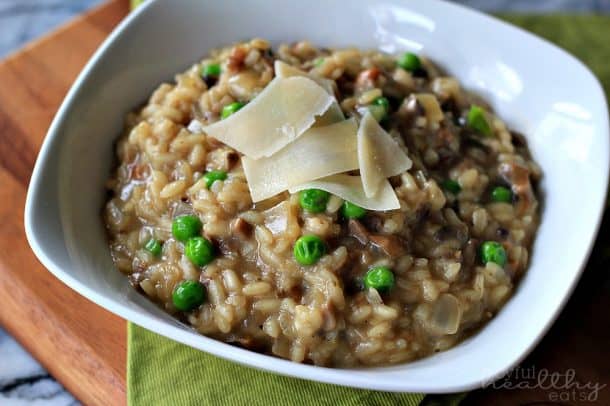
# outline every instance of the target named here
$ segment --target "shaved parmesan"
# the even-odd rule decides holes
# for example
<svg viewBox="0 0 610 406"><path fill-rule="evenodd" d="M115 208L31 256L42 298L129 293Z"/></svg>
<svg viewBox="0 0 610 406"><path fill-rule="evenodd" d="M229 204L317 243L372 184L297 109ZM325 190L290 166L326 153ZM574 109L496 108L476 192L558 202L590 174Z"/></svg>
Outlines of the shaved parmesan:
<svg viewBox="0 0 610 406"><path fill-rule="evenodd" d="M434 123L439 123L443 120L444 116L440 106L437 99L433 94L427 93L420 93L415 95L415 97L424 110L427 120L429 124Z"/></svg>
<svg viewBox="0 0 610 406"><path fill-rule="evenodd" d="M274 66L276 76L281 78L294 77L306 77L313 80L326 90L330 95L334 95L334 81L303 71L280 60L276 60ZM337 101L335 100L324 114L317 119L314 125L317 126L326 126L341 121L345 119L344 115Z"/></svg>
<svg viewBox="0 0 610 406"><path fill-rule="evenodd" d="M305 183L289 189L290 193L295 193L302 190L314 188L324 190L345 200L369 210L382 211L400 209L400 204L393 188L387 180L383 182L377 194L372 197L367 197L362 186L362 180L360 176L351 176L343 174L338 174L331 176Z"/></svg>
<svg viewBox="0 0 610 406"><path fill-rule="evenodd" d="M318 127L330 125L345 120L345 117L341 108L335 100L330 106L327 111L316 119L312 127ZM194 118L189 124L187 128L191 133L200 133L204 132L204 126L201 122Z"/></svg>
<svg viewBox="0 0 610 406"><path fill-rule="evenodd" d="M324 114L317 118L314 124L315 127L327 126L341 121L345 120L345 117L338 103L335 100Z"/></svg>
<svg viewBox="0 0 610 406"><path fill-rule="evenodd" d="M411 168L412 162L404 152L400 146L378 123L370 112L366 112L360 123L357 136L359 165L364 189L366 196L370 197L374 196L387 178L393 176L397 175Z"/></svg>
<svg viewBox="0 0 610 406"><path fill-rule="evenodd" d="M280 78L297 77L305 77L310 79L314 81L326 90L330 95L334 95L334 83L332 80L328 79L303 71L280 60L276 60L274 64L274 68L276 76Z"/></svg>
<svg viewBox="0 0 610 406"><path fill-rule="evenodd" d="M330 175L353 170L358 168L356 131L358 126L353 118L329 126L312 128L295 141L270 157L256 160L246 156L242 157L242 162L253 202L258 202L299 184Z"/></svg>
<svg viewBox="0 0 610 406"><path fill-rule="evenodd" d="M335 99L311 79L304 77L296 77L276 78L270 82L262 92L244 107L227 118L203 128L204 132L242 153L255 159L272 155L301 136L315 122L315 117L327 111Z"/></svg>

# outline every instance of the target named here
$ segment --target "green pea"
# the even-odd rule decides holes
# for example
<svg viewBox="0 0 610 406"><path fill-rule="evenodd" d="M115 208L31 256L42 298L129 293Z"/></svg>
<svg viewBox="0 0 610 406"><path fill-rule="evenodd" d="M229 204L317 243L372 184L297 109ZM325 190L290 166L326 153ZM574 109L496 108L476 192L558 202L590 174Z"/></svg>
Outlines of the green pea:
<svg viewBox="0 0 610 406"><path fill-rule="evenodd" d="M161 254L162 250L162 243L159 241L153 238L152 238L148 240L149 241L145 244L144 248L148 251L153 255L155 256L159 256Z"/></svg>
<svg viewBox="0 0 610 406"><path fill-rule="evenodd" d="M326 247L323 241L318 237L314 235L306 235L298 238L294 246L294 255L297 262L303 265L311 265L316 263L326 252Z"/></svg>
<svg viewBox="0 0 610 406"><path fill-rule="evenodd" d="M470 109L467 116L467 124L474 130L486 136L492 136L492 130L487 120L485 110L478 106L474 105Z"/></svg>
<svg viewBox="0 0 610 406"><path fill-rule="evenodd" d="M407 52L400 57L397 63L399 67L405 70L412 72L417 70L421 68L421 62L419 58L415 53Z"/></svg>
<svg viewBox="0 0 610 406"><path fill-rule="evenodd" d="M373 102L374 105L378 105L384 107L386 111L389 111L390 109L390 105L389 100L385 97L381 96L381 97L376 98Z"/></svg>
<svg viewBox="0 0 610 406"><path fill-rule="evenodd" d="M345 218L352 219L360 219L366 215L366 209L363 208L348 201L345 201L342 206L342 213Z"/></svg>
<svg viewBox="0 0 610 406"><path fill-rule="evenodd" d="M320 213L325 211L328 202L330 198L330 193L323 190L317 189L307 189L299 192L299 202L302 208L312 213Z"/></svg>
<svg viewBox="0 0 610 406"><path fill-rule="evenodd" d="M220 76L221 72L221 67L219 64L211 63L213 64L209 64L202 66L201 71L201 75L205 78L212 77L216 77Z"/></svg>
<svg viewBox="0 0 610 406"><path fill-rule="evenodd" d="M215 256L214 251L214 247L212 243L204 237L191 237L187 242L185 246L185 254L190 261L194 264L201 267L206 265L213 261Z"/></svg>
<svg viewBox="0 0 610 406"><path fill-rule="evenodd" d="M172 233L175 238L179 241L186 242L188 239L198 235L200 233L202 226L201 220L197 216L193 215L183 215L175 218L172 224Z"/></svg>
<svg viewBox="0 0 610 406"><path fill-rule="evenodd" d="M205 183L207 188L209 189L215 181L223 181L227 179L227 173L223 171L219 170L213 170L215 171L210 171L204 174L202 178L203 179Z"/></svg>
<svg viewBox="0 0 610 406"><path fill-rule="evenodd" d="M243 107L245 106L245 104L240 102L233 102L223 107L222 111L221 112L221 119L225 119L239 110Z"/></svg>
<svg viewBox="0 0 610 406"><path fill-rule="evenodd" d="M492 200L496 202L502 202L511 203L512 201L512 194L511 190L503 186L497 186L492 190L491 195Z"/></svg>
<svg viewBox="0 0 610 406"><path fill-rule="evenodd" d="M316 59L315 59L313 63L315 67L319 67L320 66L324 63L325 59L321 57Z"/></svg>
<svg viewBox="0 0 610 406"><path fill-rule="evenodd" d="M199 282L187 280L179 283L174 290L172 294L172 301L177 310L188 312L203 304L206 298L206 294L205 287Z"/></svg>
<svg viewBox="0 0 610 406"><path fill-rule="evenodd" d="M380 118L376 121L381 121L387 117L390 111L390 105L389 100L385 97L382 96L375 99L372 104L374 106L379 106L383 108L383 114L377 113L381 115L380 116ZM372 111L371 114L375 115Z"/></svg>
<svg viewBox="0 0 610 406"><path fill-rule="evenodd" d="M388 268L384 266L380 266L369 269L366 274L363 281L366 288L373 288L380 292L386 292L390 290L394 287L395 282L395 278L393 272Z"/></svg>
<svg viewBox="0 0 610 406"><path fill-rule="evenodd" d="M495 263L501 267L505 265L507 261L507 254L504 248L500 243L493 241L486 241L481 245L480 249L480 253L481 259L484 264L491 262Z"/></svg>
<svg viewBox="0 0 610 406"><path fill-rule="evenodd" d="M455 195L459 194L460 190L461 192L461 187L457 181L450 179L446 179L448 180L443 181L441 185L443 189L444 189L450 192Z"/></svg>

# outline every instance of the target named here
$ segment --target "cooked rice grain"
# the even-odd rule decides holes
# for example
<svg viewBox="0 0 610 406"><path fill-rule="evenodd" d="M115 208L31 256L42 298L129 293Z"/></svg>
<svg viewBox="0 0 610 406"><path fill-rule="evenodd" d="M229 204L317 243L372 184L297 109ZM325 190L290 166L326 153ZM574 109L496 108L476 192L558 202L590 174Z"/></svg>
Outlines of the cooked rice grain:
<svg viewBox="0 0 610 406"><path fill-rule="evenodd" d="M517 135L490 111L494 137L482 137L463 124L470 104L482 102L461 88L458 82L422 57L422 70L412 73L396 67L395 57L377 51L320 49L305 41L280 46L274 54L266 40L254 40L211 51L209 56L155 90L144 107L127 116L125 132L115 147L119 165L108 183L112 193L104 214L115 264L141 292L203 334L247 348L296 361L336 367L391 364L410 361L452 347L486 323L508 299L526 268L539 217L535 185L542 173ZM222 107L235 101L250 102L273 78L273 60L280 59L299 68L335 80L338 100L346 116L357 116L380 96L389 98L392 112L382 124L414 162L412 169L391 179L402 208L388 212L368 212L364 219L355 222L364 233L357 236L340 214L343 200L333 195L323 213L311 214L300 209L297 196L284 193L253 206L238 152L203 134L191 134L185 127L195 117L205 124L218 121ZM219 256L204 268L194 266L184 254L184 246L170 235L172 220L182 214L195 214L203 221L203 234L216 244ZM181 313L174 308L171 297L175 286L183 280L198 280L207 288L207 302L191 312ZM292 246L302 234L315 234L326 240L328 252L315 266L301 266L293 259ZM383 265L393 269L396 281L394 289L387 293L362 289L362 277L370 267ZM491 263L482 265L476 249L485 240L499 241L507 251L508 263L503 268ZM444 116L440 122L429 122L421 105L411 95L415 93L435 94ZM499 203L490 201L490 188L497 185L510 186L515 194L515 203ZM228 178L207 188L200 179L209 170L226 170ZM199 76L202 64L219 63L223 72L217 80ZM153 237L164 242L161 257L155 257L142 248ZM456 194L441 189L446 179L456 179L462 190ZM527 175L521 179L511 178L511 169Z"/></svg>

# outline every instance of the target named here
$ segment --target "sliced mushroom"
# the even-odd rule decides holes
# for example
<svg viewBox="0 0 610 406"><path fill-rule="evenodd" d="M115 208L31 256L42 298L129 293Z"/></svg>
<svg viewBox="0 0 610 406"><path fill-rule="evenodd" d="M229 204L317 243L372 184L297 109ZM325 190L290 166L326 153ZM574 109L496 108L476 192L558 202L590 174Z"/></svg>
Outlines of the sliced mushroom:
<svg viewBox="0 0 610 406"><path fill-rule="evenodd" d="M503 180L510 184L512 191L517 198L516 207L518 215L524 215L535 203L535 198L529 176L529 169L515 162L500 163L499 169L499 173Z"/></svg>
<svg viewBox="0 0 610 406"><path fill-rule="evenodd" d="M524 135L520 133L515 131L510 132L511 136L511 140L513 145L518 148L527 146L527 142L525 137Z"/></svg>
<svg viewBox="0 0 610 406"><path fill-rule="evenodd" d="M260 352L265 352L267 346L264 342L253 337L245 336L247 337L237 337L232 340L226 341L230 344L243 348L253 351Z"/></svg>
<svg viewBox="0 0 610 406"><path fill-rule="evenodd" d="M348 223L348 228L349 234L358 240L361 244L366 245L369 240L369 233L365 226L357 220L351 218Z"/></svg>
<svg viewBox="0 0 610 406"><path fill-rule="evenodd" d="M398 236L392 235L371 234L365 226L357 220L350 219L348 223L348 230L350 235L359 241L362 245L370 244L382 250L387 255L391 257L397 257L403 255L406 249L405 244Z"/></svg>
<svg viewBox="0 0 610 406"><path fill-rule="evenodd" d="M252 225L248 223L248 222L241 218L237 218L232 224L231 226L232 232L238 236L243 238L247 238L251 236L252 234L253 229Z"/></svg>
<svg viewBox="0 0 610 406"><path fill-rule="evenodd" d="M470 270L474 265L476 261L477 257L477 248L479 244L479 240L471 238L467 242L462 252L462 259L463 269Z"/></svg>
<svg viewBox="0 0 610 406"><path fill-rule="evenodd" d="M400 239L400 238L394 235L370 235L369 239L372 244L377 247L384 251L388 256L393 257L399 257L405 253L405 244Z"/></svg>

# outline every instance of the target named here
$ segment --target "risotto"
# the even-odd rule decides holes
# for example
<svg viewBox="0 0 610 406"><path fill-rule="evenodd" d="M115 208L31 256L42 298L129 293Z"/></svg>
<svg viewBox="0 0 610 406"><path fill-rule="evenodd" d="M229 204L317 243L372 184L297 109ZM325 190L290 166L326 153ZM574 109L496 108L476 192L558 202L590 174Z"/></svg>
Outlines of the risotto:
<svg viewBox="0 0 610 406"><path fill-rule="evenodd" d="M525 270L539 219L537 185L542 173L529 154L524 136L507 128L482 99L463 90L457 81L424 57L410 53L397 56L369 50L316 48L306 40L272 49L267 41L256 39L209 52L209 56L155 90L145 105L127 116L125 133L117 142L118 167L108 182L110 196L103 213L115 265L140 292L202 334L241 347L295 361L333 367L392 364L410 361L450 348L488 322L507 301ZM284 128L269 121L296 117ZM274 93L295 96L279 98Z"/></svg>

